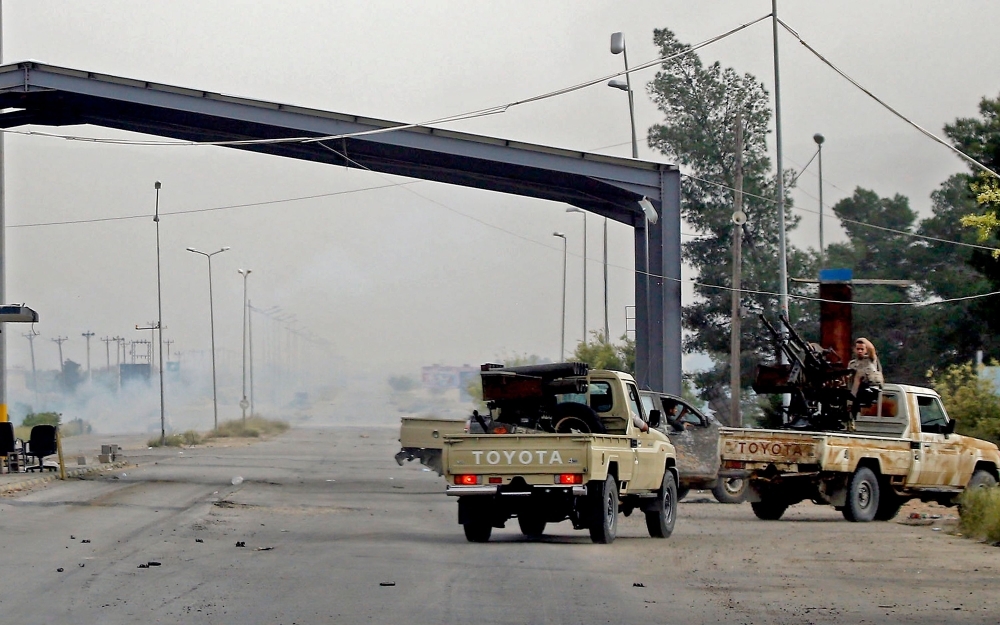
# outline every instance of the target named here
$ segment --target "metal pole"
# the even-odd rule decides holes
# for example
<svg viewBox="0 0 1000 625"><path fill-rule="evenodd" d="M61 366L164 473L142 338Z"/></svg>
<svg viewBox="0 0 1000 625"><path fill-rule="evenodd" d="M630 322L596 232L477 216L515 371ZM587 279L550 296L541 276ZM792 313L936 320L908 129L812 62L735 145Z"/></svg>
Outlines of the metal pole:
<svg viewBox="0 0 1000 625"><path fill-rule="evenodd" d="M778 23L777 0L772 0L772 23L773 33L775 92L774 96L775 104L776 166L777 170L776 187L776 206L778 215L779 243L779 289L781 314L790 319L789 314L787 267L783 172L780 82L778 46ZM781 363L787 362L782 351L781 356Z"/></svg>
<svg viewBox="0 0 1000 625"><path fill-rule="evenodd" d="M0 133L0 303L6 303L5 213L5 150L3 133ZM8 422L7 405L6 343L5 324L0 322L0 422ZM0 64L3 60L3 45L2 2L0 2Z"/></svg>
<svg viewBox="0 0 1000 625"><path fill-rule="evenodd" d="M587 263L588 259L587 250L587 214L584 210L583 215L584 219L583 238L583 312L583 343L587 344Z"/></svg>
<svg viewBox="0 0 1000 625"><path fill-rule="evenodd" d="M634 96L631 86L629 68L627 58L627 47L623 45L623 55L626 72L626 80L629 102L630 115L632 139L632 157L638 159L637 143L637 139L634 110Z"/></svg>
<svg viewBox="0 0 1000 625"><path fill-rule="evenodd" d="M242 366L242 398L240 404L242 411L242 417L244 429L246 425L246 411L249 406L247 399L247 322L248 310L247 287L247 279L252 270L239 269L238 273L242 275L244 284L243 321L243 343Z"/></svg>
<svg viewBox="0 0 1000 625"><path fill-rule="evenodd" d="M217 393L216 370L216 360L214 330L214 304L212 284L211 255L208 255L208 270L210 297L210 329L211 333L212 365L213 399L214 429L218 430Z"/></svg>
<svg viewBox="0 0 1000 625"><path fill-rule="evenodd" d="M33 341L37 335L32 327L32 332L24 335L29 340L32 368L32 383L34 392L35 402L34 411L40 411L41 407L38 400L37 375L35 356Z"/></svg>
<svg viewBox="0 0 1000 625"><path fill-rule="evenodd" d="M823 197L822 168L822 146L824 139L822 134L817 133L813 137L818 146L818 160L819 182L819 253L820 269L823 265L824 253L824 248Z"/></svg>
<svg viewBox="0 0 1000 625"><path fill-rule="evenodd" d="M252 329L252 308L248 299L247 301L247 319L249 352L249 366L250 388L250 414L252 418L254 415L254 395L253 372L253 352Z"/></svg>
<svg viewBox="0 0 1000 625"><path fill-rule="evenodd" d="M610 342L609 323L608 292L608 220L605 216L604 220L603 239L603 280L604 302L604 330L605 340Z"/></svg>
<svg viewBox="0 0 1000 625"><path fill-rule="evenodd" d="M730 370L730 392L731 396L729 425L733 427L742 427L742 417L740 408L741 382L741 322L740 309L742 226L745 221L745 216L742 211L743 192L743 133L741 112L737 110L736 121L735 190L733 221L734 225L733 242L733 267Z"/></svg>
<svg viewBox="0 0 1000 625"><path fill-rule="evenodd" d="M566 234L559 232L554 232L553 235L562 239L564 248L563 276L562 279L562 309L561 326L560 351L559 360L562 361L565 357L565 336L566 286L567 264L567 243Z"/></svg>
<svg viewBox="0 0 1000 625"><path fill-rule="evenodd" d="M160 393L161 433L161 446L165 445L165 408L163 348L162 330L163 332L162 308L161 269L160 254L160 242L158 208L158 201L161 184L159 180L154 183L155 195L155 204L154 219L156 230L157 274L158 318L157 324L159 344L159 371Z"/></svg>

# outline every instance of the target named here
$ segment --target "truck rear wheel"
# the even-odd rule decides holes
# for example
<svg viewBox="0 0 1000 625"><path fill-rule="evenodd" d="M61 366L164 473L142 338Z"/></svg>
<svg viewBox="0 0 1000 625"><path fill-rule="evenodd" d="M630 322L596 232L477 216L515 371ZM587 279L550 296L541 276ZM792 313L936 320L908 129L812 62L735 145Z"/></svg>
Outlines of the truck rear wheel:
<svg viewBox="0 0 1000 625"><path fill-rule="evenodd" d="M487 522L485 522L481 519L476 519L478 520L466 522L463 527L466 538L470 542L484 543L489 541L492 531L492 526Z"/></svg>
<svg viewBox="0 0 1000 625"><path fill-rule="evenodd" d="M842 511L844 518L852 522L869 522L875 519L880 503L880 491L878 479L872 470L866 467L859 467L852 476L848 485L847 501Z"/></svg>
<svg viewBox="0 0 1000 625"><path fill-rule="evenodd" d="M543 535L547 522L541 517L534 514L522 514L518 513L518 524L523 535L530 537L537 537Z"/></svg>
<svg viewBox="0 0 1000 625"><path fill-rule="evenodd" d="M618 488L614 476L609 475L604 482L591 481L588 485L588 493L590 513L588 528L593 542L601 544L608 544L613 542L616 536L618 511Z"/></svg>
<svg viewBox="0 0 1000 625"><path fill-rule="evenodd" d="M987 488L997 486L997 479L992 474L985 470L981 469L975 471L966 488L969 490L977 488Z"/></svg>
<svg viewBox="0 0 1000 625"><path fill-rule="evenodd" d="M789 505L775 498L763 498L758 502L752 502L751 506L754 513L758 519L772 521L779 520L787 509Z"/></svg>
<svg viewBox="0 0 1000 625"><path fill-rule="evenodd" d="M715 486L712 490L713 495L718 502L726 504L735 504L742 503L745 497L747 488L747 481L740 478L720 478Z"/></svg>
<svg viewBox="0 0 1000 625"><path fill-rule="evenodd" d="M672 533L676 520L677 500L678 502L676 481L672 472L668 470L664 475L663 481L655 503L655 509L645 511L645 518L648 531L652 538L668 538Z"/></svg>

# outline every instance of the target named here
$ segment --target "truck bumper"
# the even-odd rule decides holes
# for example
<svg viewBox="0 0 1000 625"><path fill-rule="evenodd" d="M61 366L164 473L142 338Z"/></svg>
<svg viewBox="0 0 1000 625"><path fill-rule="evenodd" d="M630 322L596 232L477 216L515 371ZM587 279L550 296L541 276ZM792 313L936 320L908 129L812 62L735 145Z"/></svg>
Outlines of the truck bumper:
<svg viewBox="0 0 1000 625"><path fill-rule="evenodd" d="M528 490L505 491L499 489L498 485L481 485L469 486L447 485L446 494L450 496L461 496L474 495L479 496L524 497L528 497L538 494L570 492L573 496L582 496L587 494L587 487L583 485L570 486L534 485Z"/></svg>

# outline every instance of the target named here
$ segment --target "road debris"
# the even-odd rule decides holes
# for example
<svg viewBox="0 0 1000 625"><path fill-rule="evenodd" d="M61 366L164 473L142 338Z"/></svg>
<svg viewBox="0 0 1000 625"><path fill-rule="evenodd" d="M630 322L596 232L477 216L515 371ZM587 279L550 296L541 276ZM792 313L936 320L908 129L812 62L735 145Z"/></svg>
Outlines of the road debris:
<svg viewBox="0 0 1000 625"><path fill-rule="evenodd" d="M395 586L395 582L380 582L379 585L383 587L393 587Z"/></svg>
<svg viewBox="0 0 1000 625"><path fill-rule="evenodd" d="M236 543L236 547L241 548L247 547L246 546L245 541L237 541Z"/></svg>
<svg viewBox="0 0 1000 625"><path fill-rule="evenodd" d="M256 548L256 551L270 551L274 549L274 547L269 546L267 547L260 547Z"/></svg>
<svg viewBox="0 0 1000 625"><path fill-rule="evenodd" d="M140 563L137 567L137 568L142 569L148 569L149 567L149 565L145 563Z"/></svg>
<svg viewBox="0 0 1000 625"><path fill-rule="evenodd" d="M58 568L57 567L57 572L64 572L64 568L60 568L62 567Z"/></svg>
<svg viewBox="0 0 1000 625"><path fill-rule="evenodd" d="M204 543L204 540L200 538L196 538L195 541L197 543Z"/></svg>
<svg viewBox="0 0 1000 625"><path fill-rule="evenodd" d="M644 583L640 582L634 582L633 585L633 587L645 587Z"/></svg>
<svg viewBox="0 0 1000 625"><path fill-rule="evenodd" d="M232 485L238 485L243 483L244 479L242 476L234 476L231 480Z"/></svg>
<svg viewBox="0 0 1000 625"><path fill-rule="evenodd" d="M161 562L157 561L148 561L147 563L149 567L157 566L161 566Z"/></svg>
<svg viewBox="0 0 1000 625"><path fill-rule="evenodd" d="M82 543L86 544L91 543L91 540L89 539L82 539L81 542Z"/></svg>

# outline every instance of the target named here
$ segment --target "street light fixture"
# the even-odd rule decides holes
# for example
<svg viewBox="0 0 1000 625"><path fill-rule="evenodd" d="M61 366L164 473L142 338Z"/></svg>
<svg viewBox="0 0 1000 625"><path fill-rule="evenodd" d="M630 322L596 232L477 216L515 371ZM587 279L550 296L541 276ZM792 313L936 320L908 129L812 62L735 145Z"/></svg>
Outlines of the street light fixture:
<svg viewBox="0 0 1000 625"><path fill-rule="evenodd" d="M208 261L209 295L210 295L210 317L211 339L212 372L213 394L214 428L218 430L218 417L217 394L215 346L214 333L214 306L212 284L211 257L217 254L227 251L231 248L227 246L211 253L206 253L191 247L185 248L190 252L198 254L206 257ZM162 348L161 350L161 359L162 357Z"/></svg>
<svg viewBox="0 0 1000 625"><path fill-rule="evenodd" d="M562 294L562 309L561 330L560 353L559 359L563 360L565 356L565 334L566 302L566 277L567 255L567 242L566 235L561 232L554 232L553 236L563 239L564 254L563 265Z"/></svg>
<svg viewBox="0 0 1000 625"><path fill-rule="evenodd" d="M587 258L587 214L584 210L574 207L566 208L566 213L578 213L583 215L583 307L583 342L587 342Z"/></svg>
<svg viewBox="0 0 1000 625"><path fill-rule="evenodd" d="M824 250L823 211L823 194L822 171L822 145L825 139L822 134L816 133L813 138L818 147L818 161L819 183L819 252L820 268L823 264Z"/></svg>
<svg viewBox="0 0 1000 625"><path fill-rule="evenodd" d="M247 369L246 365L247 351L247 319L248 311L247 288L247 279L251 272L251 269L238 269L238 273L243 276L244 288L243 317L243 362L242 373L243 391L242 398L239 404L242 410L242 414L244 430L246 426L246 411L249 406L247 398Z"/></svg>

